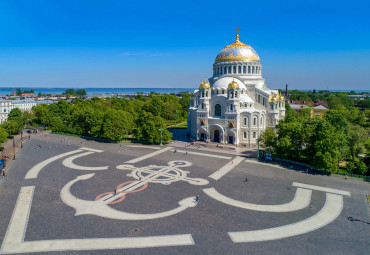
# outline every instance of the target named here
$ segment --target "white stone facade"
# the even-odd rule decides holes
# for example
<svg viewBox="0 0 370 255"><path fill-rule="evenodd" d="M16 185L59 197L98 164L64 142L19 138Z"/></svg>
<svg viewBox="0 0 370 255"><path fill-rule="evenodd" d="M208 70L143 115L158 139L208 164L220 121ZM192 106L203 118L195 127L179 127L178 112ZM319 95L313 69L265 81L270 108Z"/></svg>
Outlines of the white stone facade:
<svg viewBox="0 0 370 255"><path fill-rule="evenodd" d="M232 44L226 47L219 53L213 66L213 76L209 79L209 83L205 81L200 85L199 90L195 90L194 97L189 103L188 120L188 130L191 139L233 144L239 146L254 146L258 138L267 127L275 128L279 120L283 119L285 115L285 101L283 96L279 95L277 90L272 90L268 89L262 76L262 65L257 54L251 47L240 42L238 33L237 40Z"/></svg>
<svg viewBox="0 0 370 255"><path fill-rule="evenodd" d="M22 112L24 111L31 110L33 106L36 106L37 104L35 100L0 100L0 124L1 124L6 121L11 110L15 108L19 108Z"/></svg>

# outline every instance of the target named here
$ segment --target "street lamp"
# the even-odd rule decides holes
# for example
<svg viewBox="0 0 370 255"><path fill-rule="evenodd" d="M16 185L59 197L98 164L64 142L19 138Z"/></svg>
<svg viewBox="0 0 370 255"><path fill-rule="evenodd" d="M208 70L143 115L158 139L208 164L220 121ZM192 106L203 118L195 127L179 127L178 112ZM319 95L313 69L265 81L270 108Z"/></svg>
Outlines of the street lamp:
<svg viewBox="0 0 370 255"><path fill-rule="evenodd" d="M13 155L13 160L17 159L16 158L15 153L15 142L14 138L12 138L13 140L13 153L14 157Z"/></svg>
<svg viewBox="0 0 370 255"><path fill-rule="evenodd" d="M160 146L163 146L162 141L162 134L164 130L161 128L160 130L159 128L160 136Z"/></svg>
<svg viewBox="0 0 370 255"><path fill-rule="evenodd" d="M260 155L259 150L259 144L261 140L262 142L262 138L260 137L258 137L257 140L258 148L258 152L257 159L260 159L260 156L259 153Z"/></svg>

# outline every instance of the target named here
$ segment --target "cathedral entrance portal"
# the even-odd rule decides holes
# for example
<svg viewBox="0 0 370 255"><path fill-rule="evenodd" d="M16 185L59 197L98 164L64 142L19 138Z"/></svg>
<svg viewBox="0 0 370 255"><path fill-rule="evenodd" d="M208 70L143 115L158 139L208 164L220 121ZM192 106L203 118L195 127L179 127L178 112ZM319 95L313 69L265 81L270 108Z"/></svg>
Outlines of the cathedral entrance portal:
<svg viewBox="0 0 370 255"><path fill-rule="evenodd" d="M228 136L228 143L233 144L234 144L234 137L232 136Z"/></svg>
<svg viewBox="0 0 370 255"><path fill-rule="evenodd" d="M214 142L215 142L219 143L220 141L220 134L219 130L215 130L214 133Z"/></svg>
<svg viewBox="0 0 370 255"><path fill-rule="evenodd" d="M201 141L204 141L205 139L205 137L204 133L201 133L200 138Z"/></svg>

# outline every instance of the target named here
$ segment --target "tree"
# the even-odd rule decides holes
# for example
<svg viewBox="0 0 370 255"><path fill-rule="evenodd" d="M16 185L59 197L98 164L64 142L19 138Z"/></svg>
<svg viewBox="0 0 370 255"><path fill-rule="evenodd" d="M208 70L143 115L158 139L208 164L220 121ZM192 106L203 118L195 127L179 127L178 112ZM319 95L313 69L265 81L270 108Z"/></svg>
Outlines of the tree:
<svg viewBox="0 0 370 255"><path fill-rule="evenodd" d="M47 105L38 105L33 107L33 110L35 114L35 122L38 124L42 125L47 126L50 121L50 117L51 117L49 112L48 107Z"/></svg>
<svg viewBox="0 0 370 255"><path fill-rule="evenodd" d="M23 93L21 89L20 88L16 88L16 94L17 96L21 96Z"/></svg>
<svg viewBox="0 0 370 255"><path fill-rule="evenodd" d="M166 130L166 123L164 119L159 116L153 116L153 114L149 112L143 112L139 117L137 121L137 127L134 131L135 137L139 140L146 140L150 142L151 143L155 143L159 144L161 139L160 138L160 134L159 129L163 129L164 131L162 134L162 138L163 142L167 142L171 139L172 135L169 131Z"/></svg>
<svg viewBox="0 0 370 255"><path fill-rule="evenodd" d="M355 125L351 125L349 131L349 140L348 144L350 152L350 154L353 160L355 160L356 156L359 154L363 153L365 149L364 147L364 143L367 138L368 135L366 129L362 128L361 126Z"/></svg>
<svg viewBox="0 0 370 255"><path fill-rule="evenodd" d="M38 97L42 97L42 93L40 91L38 94Z"/></svg>
<svg viewBox="0 0 370 255"><path fill-rule="evenodd" d="M8 137L9 135L3 127L0 127L0 144L1 144L7 141L8 139Z"/></svg>
<svg viewBox="0 0 370 255"><path fill-rule="evenodd" d="M104 116L104 120L102 134L103 137L108 139L117 141L122 140L125 136L126 132L129 132L133 127L133 119L131 115L129 113L119 110L110 109L105 112Z"/></svg>
<svg viewBox="0 0 370 255"><path fill-rule="evenodd" d="M272 128L266 128L265 132L262 135L262 146L268 150L268 151L272 151L273 148L277 146L276 145L277 138L276 134Z"/></svg>
<svg viewBox="0 0 370 255"><path fill-rule="evenodd" d="M22 118L22 113L20 109L18 108L14 108L9 112L8 119L9 120L20 120L18 119Z"/></svg>
<svg viewBox="0 0 370 255"><path fill-rule="evenodd" d="M73 89L69 89L65 90L66 91L62 94L69 95L75 95L75 90Z"/></svg>
<svg viewBox="0 0 370 255"><path fill-rule="evenodd" d="M7 133L12 135L17 134L19 133L22 128L22 126L19 122L12 120L11 121L7 121L2 124L1 127L4 128Z"/></svg>

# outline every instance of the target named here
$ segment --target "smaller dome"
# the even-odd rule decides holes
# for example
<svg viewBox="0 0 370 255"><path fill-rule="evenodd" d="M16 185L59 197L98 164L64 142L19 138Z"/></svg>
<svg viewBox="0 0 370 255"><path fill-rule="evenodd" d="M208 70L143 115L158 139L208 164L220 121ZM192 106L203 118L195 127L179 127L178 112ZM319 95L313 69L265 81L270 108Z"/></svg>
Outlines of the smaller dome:
<svg viewBox="0 0 370 255"><path fill-rule="evenodd" d="M199 89L210 89L211 86L210 85L206 80L205 78L204 81L200 84Z"/></svg>
<svg viewBox="0 0 370 255"><path fill-rule="evenodd" d="M239 89L239 87L238 83L234 81L234 79L229 83L228 88L229 89Z"/></svg>

